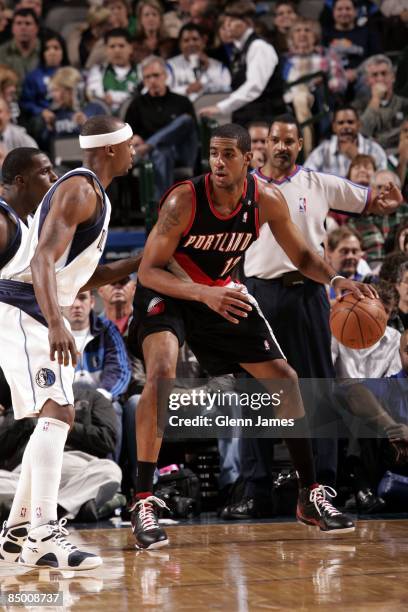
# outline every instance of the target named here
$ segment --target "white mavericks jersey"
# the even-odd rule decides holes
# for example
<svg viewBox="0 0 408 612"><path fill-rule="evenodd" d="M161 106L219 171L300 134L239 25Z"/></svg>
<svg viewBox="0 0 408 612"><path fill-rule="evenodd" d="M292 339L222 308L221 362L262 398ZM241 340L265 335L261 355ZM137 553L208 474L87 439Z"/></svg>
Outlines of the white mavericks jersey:
<svg viewBox="0 0 408 612"><path fill-rule="evenodd" d="M13 238L5 250L0 256L0 279L4 278L2 270L8 266L12 267L18 259L19 255L25 247L29 232L28 228L20 219L11 207L0 197L0 213L8 216L11 221L15 224L16 230Z"/></svg>
<svg viewBox="0 0 408 612"><path fill-rule="evenodd" d="M52 205L52 198L55 191L62 182L71 177L77 175L90 176L98 186L103 198L103 202L101 214L93 224L85 227L77 228L71 242L55 265L58 301L60 306L70 306L74 301L78 292L87 282L94 272L98 264L104 248L106 240L111 211L111 205L106 193L97 176L89 169L81 167L66 173L56 181L46 194L38 208L28 231L28 238L10 262L6 264L0 272L1 278L18 282L32 284L32 276L30 263L36 249L42 228Z"/></svg>
<svg viewBox="0 0 408 612"><path fill-rule="evenodd" d="M370 189L354 183L346 179L330 174L318 172L301 166L297 166L293 174L280 181L275 181L263 175L260 170L254 171L256 178L261 181L271 183L278 187L286 199L292 220L299 228L303 236L311 248L323 255L323 244L326 237L325 221L329 211L346 212L352 215L360 215L368 204L371 196ZM244 270L246 276L267 279L277 278L297 269L275 239L267 223L261 227L259 237L249 248L246 252Z"/></svg>

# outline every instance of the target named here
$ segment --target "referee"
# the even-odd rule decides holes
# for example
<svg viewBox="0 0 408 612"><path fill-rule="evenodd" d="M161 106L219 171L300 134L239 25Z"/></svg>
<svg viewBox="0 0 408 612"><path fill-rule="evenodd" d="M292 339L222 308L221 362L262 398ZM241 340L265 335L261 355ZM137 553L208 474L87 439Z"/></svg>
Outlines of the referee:
<svg viewBox="0 0 408 612"><path fill-rule="evenodd" d="M331 354L331 336L329 326L329 313L330 309L325 286L302 276L275 240L267 224L261 227L259 239L247 250L244 263L245 282L249 291L257 300L274 333L285 356L300 378L335 378ZM298 123L292 115L283 115L275 118L269 130L266 164L253 172L259 181L272 183L280 188L288 204L291 216L310 245L318 252L323 253L323 244L326 236L325 221L330 209L354 216L365 214L388 214L396 209L402 200L401 192L390 184L384 197L372 198L370 189L333 175L314 171L297 165L296 161L303 144L302 134ZM241 471L245 483L244 498L234 506L227 506L222 513L223 518L245 518L262 514L267 510L272 481L271 466L271 445L268 439L241 439ZM330 439L315 439L314 446L318 481L330 486L335 486L337 468L337 441Z"/></svg>

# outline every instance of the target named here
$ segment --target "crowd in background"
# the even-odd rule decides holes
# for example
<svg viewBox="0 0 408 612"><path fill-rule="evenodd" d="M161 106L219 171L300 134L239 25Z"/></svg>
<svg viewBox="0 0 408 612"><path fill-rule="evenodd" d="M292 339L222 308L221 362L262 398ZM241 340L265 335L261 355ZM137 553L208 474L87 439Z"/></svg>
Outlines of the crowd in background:
<svg viewBox="0 0 408 612"><path fill-rule="evenodd" d="M399 0L260 1L253 3L200 0L159 1L89 0L86 11L82 2L0 1L0 166L8 152L17 146L39 147L55 161L56 142L77 136L85 119L96 114L113 114L128 122L133 130L137 161L153 161L155 200L176 180L200 171L200 123L207 117L241 123L249 129L254 153L253 168L262 168L266 161L270 122L279 112L291 112L303 127L303 165L319 172L333 173L370 188L375 198L391 181L401 189L405 202L391 215L348 216L332 211L327 219L326 258L340 275L376 284L389 319L385 336L370 349L349 350L333 339L332 356L338 379L405 379L408 375L408 171L408 1ZM100 288L97 296L83 291L67 313L80 355L76 379L76 424L68 439L60 505L61 514L91 520L105 516L125 503L119 489L131 493L136 471L135 412L144 380L143 362L127 352L126 339L136 282L130 276L115 284ZM381 438L360 438L357 434L342 442L338 476L350 495L345 507L370 513L384 508L378 488L387 472L404 476L408 465L408 400L386 399L387 390L368 386L352 393L345 389L337 400L346 402L350 414L359 415L358 404L372 401L370 416ZM32 425L13 421L5 383L0 398L0 499L6 505L12 498L24 445L32 432ZM224 518L245 518L273 511L266 503L262 511L241 500L231 505L241 479L238 441L219 441L220 487L224 496ZM180 354L180 376L186 378L203 374L187 347ZM71 21L67 12L59 22L58 10L66 8L79 16ZM245 72L244 53L252 71Z"/></svg>

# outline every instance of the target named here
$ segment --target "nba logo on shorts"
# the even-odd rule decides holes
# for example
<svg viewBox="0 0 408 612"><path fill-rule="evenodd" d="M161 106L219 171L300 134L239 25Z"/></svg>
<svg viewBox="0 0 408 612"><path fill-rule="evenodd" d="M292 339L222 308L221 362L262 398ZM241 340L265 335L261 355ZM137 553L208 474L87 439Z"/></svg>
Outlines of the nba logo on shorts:
<svg viewBox="0 0 408 612"><path fill-rule="evenodd" d="M35 513L37 518L41 518L42 516L42 512L41 507L36 507Z"/></svg>
<svg viewBox="0 0 408 612"><path fill-rule="evenodd" d="M300 198L299 196L299 212L306 213L306 198L301 196Z"/></svg>
<svg viewBox="0 0 408 612"><path fill-rule="evenodd" d="M246 212L245 211L242 218L242 222L245 223L247 222L248 213Z"/></svg>
<svg viewBox="0 0 408 612"><path fill-rule="evenodd" d="M46 420L43 424L42 430L44 431L48 431L49 427L49 422L47 421Z"/></svg>
<svg viewBox="0 0 408 612"><path fill-rule="evenodd" d="M22 507L21 509L20 516L23 518L25 518L27 509L26 507Z"/></svg>
<svg viewBox="0 0 408 612"><path fill-rule="evenodd" d="M270 345L268 341L269 340L264 340L264 344L265 350L269 351L270 349Z"/></svg>
<svg viewBox="0 0 408 612"><path fill-rule="evenodd" d="M47 368L41 368L37 373L35 377L36 384L42 388L50 387L54 384L56 379L55 375L53 371Z"/></svg>

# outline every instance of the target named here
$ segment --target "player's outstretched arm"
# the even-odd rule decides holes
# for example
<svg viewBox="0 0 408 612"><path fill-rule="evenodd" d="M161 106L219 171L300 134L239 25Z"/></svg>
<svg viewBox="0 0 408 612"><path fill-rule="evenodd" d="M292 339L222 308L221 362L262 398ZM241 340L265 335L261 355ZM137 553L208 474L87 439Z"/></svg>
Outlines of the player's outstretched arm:
<svg viewBox="0 0 408 612"><path fill-rule="evenodd" d="M369 297L377 297L377 293L368 285L339 277L334 269L316 252L311 249L304 239L299 229L292 221L286 201L282 193L273 186L264 184L259 186L260 196L259 202L260 214L260 224L267 222L275 238L281 247L286 253L298 270L307 277L319 283L329 284L332 278L337 277L333 284L336 291L351 291L356 297L361 299L365 295Z"/></svg>
<svg viewBox="0 0 408 612"><path fill-rule="evenodd" d="M59 185L53 197L50 209L43 226L35 253L31 262L31 266L34 290L40 308L48 324L49 330L50 356L51 360L55 360L55 352L59 364L68 365L71 357L72 364L76 366L77 356L75 342L64 322L58 302L55 269L55 264L65 251L72 240L77 226L90 219L95 215L97 200L95 191L86 178L74 176L68 179Z"/></svg>
<svg viewBox="0 0 408 612"><path fill-rule="evenodd" d="M247 316L245 311L251 310L248 299L244 294L237 290L225 287L211 287L179 279L165 269L174 254L185 231L189 226L193 210L192 191L188 185L180 185L171 192L161 208L158 220L150 234L146 243L138 273L138 279L146 287L174 298L202 302L228 320L234 323L240 322L233 315L241 317Z"/></svg>
<svg viewBox="0 0 408 612"><path fill-rule="evenodd" d="M142 253L137 256L112 262L111 263L98 265L94 273L87 283L81 288L81 291L86 291L98 288L106 284L112 284L138 271L142 257Z"/></svg>

